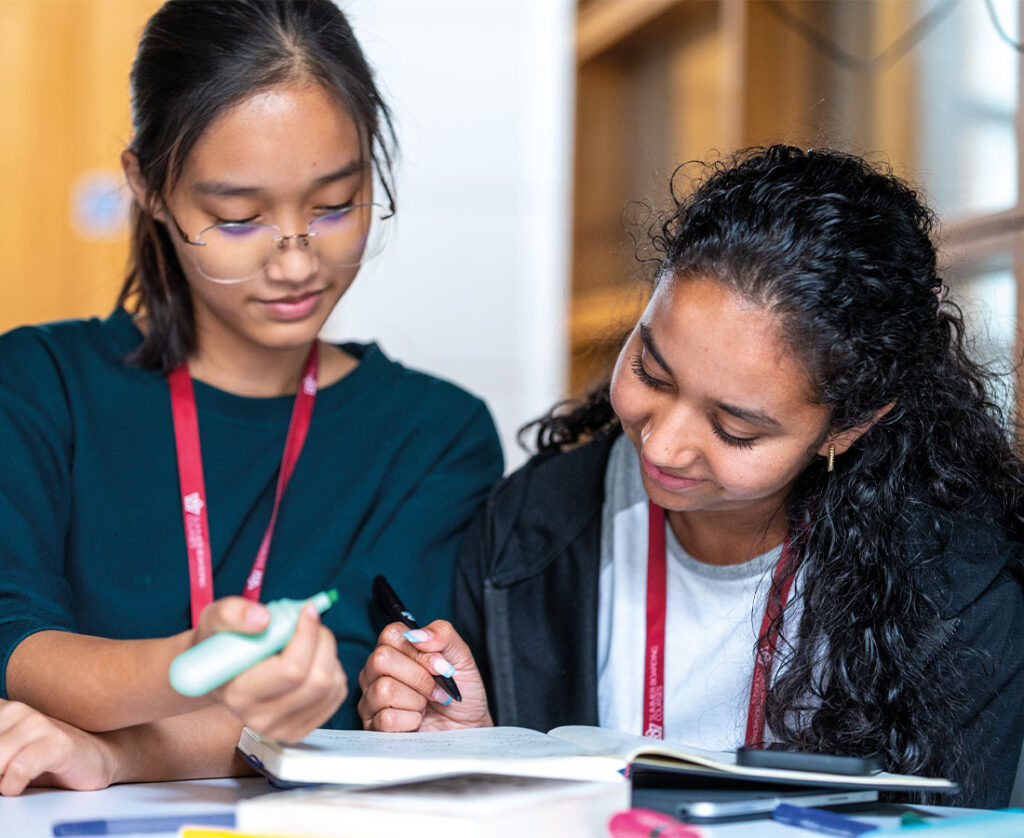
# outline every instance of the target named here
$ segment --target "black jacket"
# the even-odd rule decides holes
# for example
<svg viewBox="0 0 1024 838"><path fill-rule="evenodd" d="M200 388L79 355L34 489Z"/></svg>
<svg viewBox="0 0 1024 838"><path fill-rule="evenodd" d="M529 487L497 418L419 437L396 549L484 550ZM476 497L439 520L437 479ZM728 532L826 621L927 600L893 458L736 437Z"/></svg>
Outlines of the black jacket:
<svg viewBox="0 0 1024 838"><path fill-rule="evenodd" d="M597 637L601 518L605 469L614 434L565 453L540 455L495 487L483 513L468 530L457 565L454 623L471 648L482 672L496 723L545 730L564 724L597 724ZM932 580L944 609L923 655L936 658L936 671L950 665L964 673L970 692L961 720L972 765L965 765L963 777L974 775L972 793L957 803L985 807L1005 805L1011 790L1024 735L1024 545L1009 541L999 527L963 516L945 528L945 548ZM934 529L929 522L908 533L908 549L934 549Z"/></svg>

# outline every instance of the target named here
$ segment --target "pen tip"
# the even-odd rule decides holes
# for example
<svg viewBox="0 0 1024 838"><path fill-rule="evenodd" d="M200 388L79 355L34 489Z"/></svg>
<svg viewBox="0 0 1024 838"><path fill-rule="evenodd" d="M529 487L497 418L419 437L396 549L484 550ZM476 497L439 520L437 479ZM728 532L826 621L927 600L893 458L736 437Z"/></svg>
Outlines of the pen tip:
<svg viewBox="0 0 1024 838"><path fill-rule="evenodd" d="M339 594L337 589L331 589L326 592L331 604L337 603L339 598Z"/></svg>

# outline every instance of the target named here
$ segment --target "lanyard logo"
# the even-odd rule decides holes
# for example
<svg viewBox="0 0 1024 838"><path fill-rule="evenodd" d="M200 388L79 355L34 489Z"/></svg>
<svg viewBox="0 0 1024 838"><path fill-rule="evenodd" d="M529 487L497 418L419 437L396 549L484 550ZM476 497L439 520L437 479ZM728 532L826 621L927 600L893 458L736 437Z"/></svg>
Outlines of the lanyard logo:
<svg viewBox="0 0 1024 838"><path fill-rule="evenodd" d="M199 492L192 492L184 496L183 501L183 506L186 512L192 515L200 515L205 505Z"/></svg>
<svg viewBox="0 0 1024 838"><path fill-rule="evenodd" d="M259 590L262 584L264 573L263 569L258 567L253 569L246 583L246 590L249 591Z"/></svg>

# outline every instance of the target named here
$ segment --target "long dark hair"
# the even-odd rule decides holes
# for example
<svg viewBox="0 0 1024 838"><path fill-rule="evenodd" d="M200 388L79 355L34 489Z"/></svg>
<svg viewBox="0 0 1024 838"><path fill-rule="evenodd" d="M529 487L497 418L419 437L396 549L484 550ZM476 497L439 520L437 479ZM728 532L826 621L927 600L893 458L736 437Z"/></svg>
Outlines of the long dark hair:
<svg viewBox="0 0 1024 838"><path fill-rule="evenodd" d="M277 84L308 78L320 84L343 106L356 123L388 200L394 204L392 168L395 140L390 115L347 20L332 0L216 0L169 0L147 21L131 73L133 137L129 149L136 155L149 194L156 196L173 185L197 140L216 117L248 95ZM143 343L128 359L144 367L170 371L197 348L191 296L168 233L146 208L136 204L132 212L129 270L117 304L146 313L147 329Z"/></svg>
<svg viewBox="0 0 1024 838"><path fill-rule="evenodd" d="M992 397L997 374L968 356L962 314L953 302L944 301L933 242L934 218L913 189L885 169L844 153L774 146L746 151L709 167L691 195L674 197L675 211L652 236L661 260L657 283L707 277L778 315L785 339L805 368L820 403L829 408L834 432L861 426L892 406L836 463L836 472L828 474L819 457L799 478L787 502L794 571L801 566L802 616L798 626L781 625L794 640L784 645L766 705L767 723L776 741L801 750L882 755L890 770L963 777L967 763L955 724L966 686L954 671L932 679L925 670L927 649L941 614L941 592L928 582L930 555L914 545L950 536L948 512L965 512L1002 525L1013 540L1024 540L1024 469L1012 446L1012 423ZM616 422L605 385L580 403L559 408L537 424L540 449L559 449L614 428ZM909 525L924 520L923 531Z"/></svg>

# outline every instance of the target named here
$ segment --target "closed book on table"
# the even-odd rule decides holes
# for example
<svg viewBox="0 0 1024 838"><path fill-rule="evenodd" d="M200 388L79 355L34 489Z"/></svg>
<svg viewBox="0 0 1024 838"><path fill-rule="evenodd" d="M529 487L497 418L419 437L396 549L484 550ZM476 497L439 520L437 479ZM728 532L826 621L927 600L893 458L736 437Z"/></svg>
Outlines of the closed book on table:
<svg viewBox="0 0 1024 838"><path fill-rule="evenodd" d="M313 836L343 836L347 838L394 838L405 835L442 836L446 838L563 838L567 836L604 834L611 814L629 807L629 785L625 781L595 782L487 774L467 774L381 787L358 789L319 788L282 791L243 801L237 806L236 823L239 830L253 832L284 832Z"/></svg>

